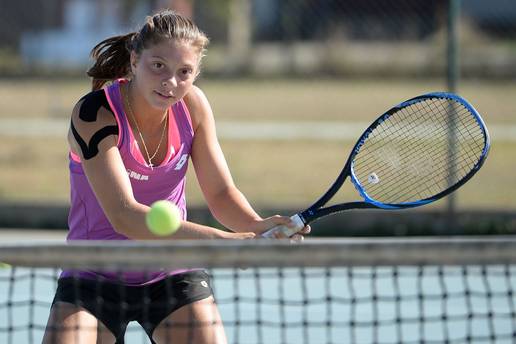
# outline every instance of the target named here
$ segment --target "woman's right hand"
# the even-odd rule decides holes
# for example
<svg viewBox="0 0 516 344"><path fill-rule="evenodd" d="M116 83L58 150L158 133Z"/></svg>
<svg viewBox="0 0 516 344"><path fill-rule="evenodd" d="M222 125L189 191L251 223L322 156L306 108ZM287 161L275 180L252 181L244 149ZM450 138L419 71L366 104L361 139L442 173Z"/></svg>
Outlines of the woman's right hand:
<svg viewBox="0 0 516 344"><path fill-rule="evenodd" d="M221 231L222 233L220 238L223 239L243 240L249 239L253 239L256 237L256 233L252 232L231 232Z"/></svg>

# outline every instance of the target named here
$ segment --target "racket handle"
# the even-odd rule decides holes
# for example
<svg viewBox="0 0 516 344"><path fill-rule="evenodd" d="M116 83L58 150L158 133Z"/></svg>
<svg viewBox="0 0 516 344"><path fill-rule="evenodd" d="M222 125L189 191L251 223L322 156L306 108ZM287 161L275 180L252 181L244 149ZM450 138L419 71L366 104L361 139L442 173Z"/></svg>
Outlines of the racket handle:
<svg viewBox="0 0 516 344"><path fill-rule="evenodd" d="M289 237L293 235L298 232L305 227L305 224L301 217L297 214L291 217L292 222L294 223L294 227L290 227L283 225L279 225L272 228L268 230L261 234L261 237L266 238L275 238L275 234L279 232L280 232L287 237Z"/></svg>

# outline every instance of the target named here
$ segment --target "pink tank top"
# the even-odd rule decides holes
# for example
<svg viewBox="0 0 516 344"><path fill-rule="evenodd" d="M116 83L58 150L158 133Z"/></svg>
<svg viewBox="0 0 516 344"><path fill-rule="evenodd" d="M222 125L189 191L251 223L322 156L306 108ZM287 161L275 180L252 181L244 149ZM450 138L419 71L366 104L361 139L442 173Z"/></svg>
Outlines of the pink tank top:
<svg viewBox="0 0 516 344"><path fill-rule="evenodd" d="M174 203L179 207L183 220L187 218L185 193L186 173L194 134L189 113L184 101L180 100L169 109L168 148L167 158L159 165L152 169L145 164L143 157L136 144L124 110L119 85L126 80L118 80L104 89L108 102L115 116L118 126L118 148L129 177L135 198L140 203L150 205L155 201L165 199ZM128 238L116 232L108 220L94 194L83 171L80 161L76 155L70 154L69 168L70 172L71 203L68 221L69 229L67 240L128 240ZM169 275L187 271L177 269L176 271L132 272L68 271L63 271L61 278L73 275L88 278L102 277L132 285L140 285L150 283L164 278Z"/></svg>

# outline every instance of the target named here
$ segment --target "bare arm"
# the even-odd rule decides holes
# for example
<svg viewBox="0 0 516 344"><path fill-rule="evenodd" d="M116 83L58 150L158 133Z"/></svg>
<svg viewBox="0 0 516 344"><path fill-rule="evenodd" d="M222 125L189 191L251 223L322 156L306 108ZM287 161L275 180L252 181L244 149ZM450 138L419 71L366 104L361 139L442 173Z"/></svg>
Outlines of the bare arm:
<svg viewBox="0 0 516 344"><path fill-rule="evenodd" d="M75 108L72 115L72 127L69 132L68 139L72 151L80 156L82 165L89 182L104 212L115 230L131 239L161 239L165 237L157 237L147 230L145 219L149 207L136 201L134 197L130 181L117 147L117 135L100 134L116 124L114 117L107 109L100 107L96 115L90 113L90 119L86 121L79 115L81 102ZM196 224L186 221L182 221L181 228L174 234L173 239L227 238L240 238L214 228ZM250 233L241 237L253 237Z"/></svg>
<svg viewBox="0 0 516 344"><path fill-rule="evenodd" d="M290 220L286 217L276 216L264 220L253 209L246 198L235 185L231 175L226 161L217 138L212 109L203 92L195 86L190 93L184 98L191 114L195 132L195 137L192 152L192 160L200 186L211 212L218 221L228 228L237 232L248 231L259 233L277 224L285 224Z"/></svg>

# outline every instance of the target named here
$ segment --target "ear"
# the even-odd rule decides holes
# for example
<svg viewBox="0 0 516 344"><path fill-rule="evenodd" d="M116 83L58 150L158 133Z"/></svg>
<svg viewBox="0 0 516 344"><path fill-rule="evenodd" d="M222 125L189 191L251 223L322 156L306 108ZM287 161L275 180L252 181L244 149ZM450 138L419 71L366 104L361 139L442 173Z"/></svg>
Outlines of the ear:
<svg viewBox="0 0 516 344"><path fill-rule="evenodd" d="M130 56L130 64L131 72L134 76L136 70L136 66L138 62L138 55L133 51L131 51Z"/></svg>

